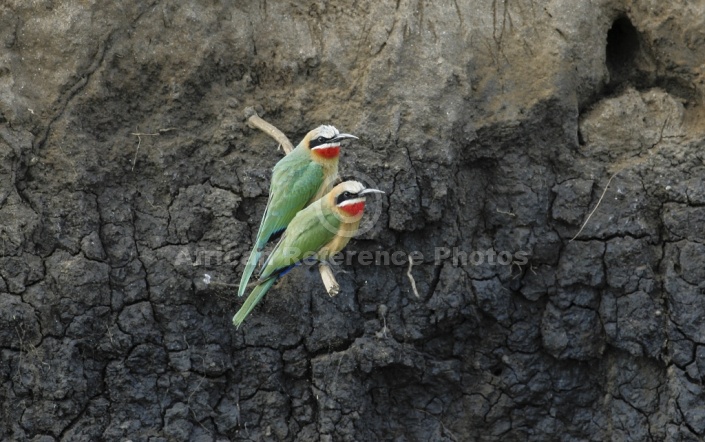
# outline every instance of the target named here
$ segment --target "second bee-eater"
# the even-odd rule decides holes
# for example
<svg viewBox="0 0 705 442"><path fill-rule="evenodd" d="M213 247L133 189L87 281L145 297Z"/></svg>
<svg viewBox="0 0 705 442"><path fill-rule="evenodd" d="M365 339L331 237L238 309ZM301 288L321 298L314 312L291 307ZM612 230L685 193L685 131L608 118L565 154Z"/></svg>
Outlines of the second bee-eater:
<svg viewBox="0 0 705 442"><path fill-rule="evenodd" d="M265 263L256 285L232 320L237 328L272 286L272 285L301 261L310 257L318 261L325 261L345 247L352 236L357 233L364 210L367 193L384 193L376 189L367 189L358 181L346 181L335 186L330 192L301 211L294 217L287 229Z"/></svg>
<svg viewBox="0 0 705 442"><path fill-rule="evenodd" d="M308 133L294 149L274 166L270 187L269 197L255 241L254 245L244 269L238 291L238 296L243 296L250 278L256 267L266 244L284 231L297 213L305 207L330 191L338 176L338 163L341 140L358 137L352 135L339 133L335 127L328 125L322 125Z"/></svg>

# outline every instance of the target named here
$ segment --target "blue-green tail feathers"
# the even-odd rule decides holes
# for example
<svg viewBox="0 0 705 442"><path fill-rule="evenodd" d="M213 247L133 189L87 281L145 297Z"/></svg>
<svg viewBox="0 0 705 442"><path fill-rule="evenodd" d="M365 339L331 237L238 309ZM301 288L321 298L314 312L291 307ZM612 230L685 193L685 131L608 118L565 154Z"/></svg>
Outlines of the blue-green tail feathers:
<svg viewBox="0 0 705 442"><path fill-rule="evenodd" d="M252 251L245 266L238 289L238 296L242 297L246 289L251 276L256 268L262 252L258 250L257 244Z"/></svg>
<svg viewBox="0 0 705 442"><path fill-rule="evenodd" d="M271 287L278 279L278 277L273 277L256 286L247 298L240 309L233 318L233 324L238 328L249 314L261 300Z"/></svg>

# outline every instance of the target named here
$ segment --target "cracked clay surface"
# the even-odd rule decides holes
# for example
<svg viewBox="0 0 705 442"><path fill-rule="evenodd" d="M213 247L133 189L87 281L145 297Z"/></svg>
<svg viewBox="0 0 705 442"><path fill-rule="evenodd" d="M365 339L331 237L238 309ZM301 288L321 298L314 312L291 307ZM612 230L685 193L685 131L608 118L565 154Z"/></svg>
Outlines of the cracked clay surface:
<svg viewBox="0 0 705 442"><path fill-rule="evenodd" d="M128 440L137 441L321 440L468 441L696 441L705 438L705 165L703 3L699 2L616 1L474 2L276 2L44 2L40 5L11 0L0 5L0 380L0 440L20 441ZM341 294L329 299L316 272L298 268L277 284L238 331L230 323L241 302L235 288L267 199L271 169L282 154L272 140L244 123L248 105L297 143L310 128L327 123L361 138L342 147L341 175L362 180L387 193L369 202L366 230L347 247L349 261L336 268ZM398 257L385 263L382 252Z"/></svg>

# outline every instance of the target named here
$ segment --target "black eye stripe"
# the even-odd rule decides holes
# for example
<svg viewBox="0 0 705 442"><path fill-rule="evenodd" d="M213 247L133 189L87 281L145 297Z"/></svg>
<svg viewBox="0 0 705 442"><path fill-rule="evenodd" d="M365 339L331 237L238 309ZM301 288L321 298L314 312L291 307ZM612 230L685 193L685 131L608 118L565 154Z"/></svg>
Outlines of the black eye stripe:
<svg viewBox="0 0 705 442"><path fill-rule="evenodd" d="M346 191L338 195L336 199L336 205L340 205L342 202L353 199L360 197L358 193L353 193Z"/></svg>
<svg viewBox="0 0 705 442"><path fill-rule="evenodd" d="M309 146L309 148L313 148L327 143L331 141L334 137L328 138L321 136L318 137L310 141Z"/></svg>

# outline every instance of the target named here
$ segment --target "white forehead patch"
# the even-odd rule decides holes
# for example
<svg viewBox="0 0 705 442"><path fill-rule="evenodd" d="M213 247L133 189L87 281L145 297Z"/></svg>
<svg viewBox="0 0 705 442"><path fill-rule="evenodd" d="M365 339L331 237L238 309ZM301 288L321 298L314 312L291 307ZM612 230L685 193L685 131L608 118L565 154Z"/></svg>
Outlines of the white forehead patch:
<svg viewBox="0 0 705 442"><path fill-rule="evenodd" d="M359 182L355 181L346 181L345 183L344 181L343 191L347 191L351 193L358 193L364 190L365 189L364 185Z"/></svg>
<svg viewBox="0 0 705 442"><path fill-rule="evenodd" d="M339 132L334 126L330 125L323 125L318 128L316 133L314 137L312 138L318 138L316 137L322 136L325 138L332 138L338 135L340 133Z"/></svg>

